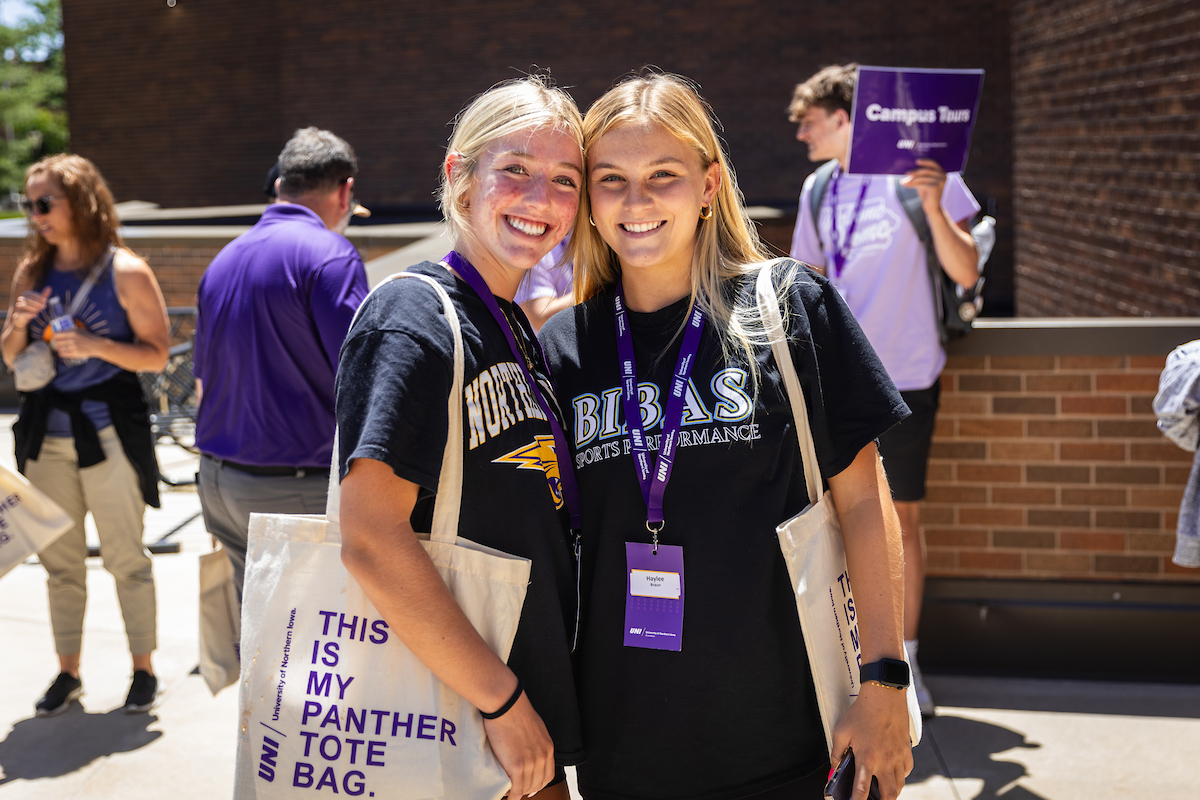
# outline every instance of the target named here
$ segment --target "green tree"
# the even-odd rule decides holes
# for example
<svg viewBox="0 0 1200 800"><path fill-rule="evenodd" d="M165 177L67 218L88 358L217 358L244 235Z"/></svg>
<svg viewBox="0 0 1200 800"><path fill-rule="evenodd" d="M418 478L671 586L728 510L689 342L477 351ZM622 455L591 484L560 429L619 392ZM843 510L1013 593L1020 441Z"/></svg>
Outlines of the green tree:
<svg viewBox="0 0 1200 800"><path fill-rule="evenodd" d="M27 5L33 13L14 26L0 25L0 163L0 192L20 191L23 186L24 172L29 164L46 155L65 151L69 148L61 11L59 0L30 0Z"/></svg>

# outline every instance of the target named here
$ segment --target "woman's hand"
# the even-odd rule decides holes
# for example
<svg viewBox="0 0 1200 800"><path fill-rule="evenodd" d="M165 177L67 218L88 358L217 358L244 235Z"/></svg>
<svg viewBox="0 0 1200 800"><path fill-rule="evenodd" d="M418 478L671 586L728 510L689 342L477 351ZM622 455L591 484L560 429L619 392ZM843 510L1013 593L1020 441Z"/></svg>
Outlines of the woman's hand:
<svg viewBox="0 0 1200 800"><path fill-rule="evenodd" d="M853 785L852 800L867 800L872 776L878 779L881 800L896 800L913 765L906 695L903 691L867 683L860 686L860 694L835 728L833 736L833 759L838 760L849 746L854 750L856 772Z"/></svg>
<svg viewBox="0 0 1200 800"><path fill-rule="evenodd" d="M10 318L11 324L15 330L24 331L33 319L37 317L46 307L52 290L51 287L46 287L41 292L29 291L25 292L16 298Z"/></svg>
<svg viewBox="0 0 1200 800"><path fill-rule="evenodd" d="M52 338L51 345L61 358L79 360L96 357L101 357L109 340L92 333L85 328L77 327L71 330L55 333Z"/></svg>
<svg viewBox="0 0 1200 800"><path fill-rule="evenodd" d="M513 783L508 795L509 800L536 794L554 778L555 768L552 741L542 720L523 693L515 705L501 717L493 720L484 720L485 731L494 753Z"/></svg>

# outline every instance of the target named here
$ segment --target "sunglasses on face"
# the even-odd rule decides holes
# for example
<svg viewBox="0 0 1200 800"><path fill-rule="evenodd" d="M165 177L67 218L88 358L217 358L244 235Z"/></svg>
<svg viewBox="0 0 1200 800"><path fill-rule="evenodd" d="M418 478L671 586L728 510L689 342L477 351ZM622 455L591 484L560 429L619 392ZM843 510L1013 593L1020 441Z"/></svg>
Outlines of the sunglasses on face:
<svg viewBox="0 0 1200 800"><path fill-rule="evenodd" d="M35 214L40 215L44 215L49 214L53 206L53 202L60 198L51 195L47 195L31 200L26 197L21 197L18 202L18 206L23 213L30 216Z"/></svg>

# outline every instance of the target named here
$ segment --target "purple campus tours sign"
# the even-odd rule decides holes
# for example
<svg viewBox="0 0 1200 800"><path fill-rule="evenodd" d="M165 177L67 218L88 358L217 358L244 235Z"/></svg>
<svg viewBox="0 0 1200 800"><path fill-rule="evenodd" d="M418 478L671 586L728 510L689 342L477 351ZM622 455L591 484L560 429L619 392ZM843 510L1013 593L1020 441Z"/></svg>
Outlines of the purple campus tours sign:
<svg viewBox="0 0 1200 800"><path fill-rule="evenodd" d="M917 157L936 160L948 172L961 172L965 167L983 83L984 70L905 69L859 66L852 113L853 128L847 172L863 174L902 174L914 168Z"/></svg>

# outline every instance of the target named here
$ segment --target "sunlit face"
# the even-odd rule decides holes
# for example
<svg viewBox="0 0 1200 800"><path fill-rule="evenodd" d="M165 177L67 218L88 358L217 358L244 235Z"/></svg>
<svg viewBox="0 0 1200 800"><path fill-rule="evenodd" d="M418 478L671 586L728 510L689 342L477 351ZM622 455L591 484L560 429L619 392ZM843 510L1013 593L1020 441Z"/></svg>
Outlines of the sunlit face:
<svg viewBox="0 0 1200 800"><path fill-rule="evenodd" d="M848 116L844 110L839 109L832 113L823 108L813 106L806 111L798 127L796 138L807 145L809 161L822 162L834 159L841 159L846 155L851 127Z"/></svg>
<svg viewBox="0 0 1200 800"><path fill-rule="evenodd" d="M715 162L704 169L694 148L658 124L648 122L614 128L599 138L588 152L589 192L593 220L601 236L618 256L623 272L642 270L661 270L667 275L689 274L703 206L711 203L720 183L720 166Z"/></svg>
<svg viewBox="0 0 1200 800"><path fill-rule="evenodd" d="M31 223L36 227L47 242L52 245L58 245L73 238L75 228L73 216L63 187L59 181L49 173L34 173L25 186L26 195L31 201L44 197L54 197L48 214L38 214L36 208L30 216Z"/></svg>
<svg viewBox="0 0 1200 800"><path fill-rule="evenodd" d="M481 273L499 266L503 272L527 271L560 242L573 227L578 208L583 175L582 157L577 141L565 132L544 128L522 131L496 140L478 160L473 186L466 196L468 203L465 213L475 241L472 245L472 259Z"/></svg>

